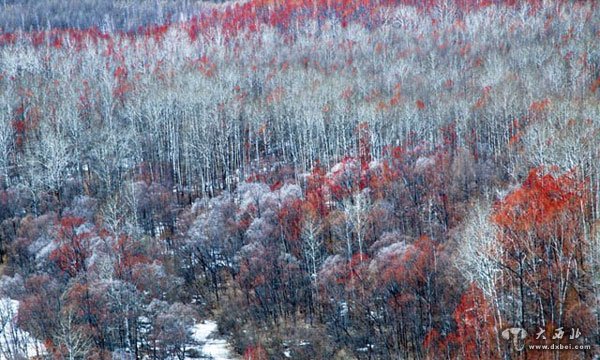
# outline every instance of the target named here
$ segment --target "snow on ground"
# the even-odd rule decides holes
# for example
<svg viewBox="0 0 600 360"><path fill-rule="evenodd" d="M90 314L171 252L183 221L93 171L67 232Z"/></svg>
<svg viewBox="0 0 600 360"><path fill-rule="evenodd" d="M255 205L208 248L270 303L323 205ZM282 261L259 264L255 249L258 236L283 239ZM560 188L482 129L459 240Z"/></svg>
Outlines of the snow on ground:
<svg viewBox="0 0 600 360"><path fill-rule="evenodd" d="M15 300L7 298L0 298L0 360L5 359L12 359L22 357L30 358L41 354L45 351L43 345L37 340L24 331L18 328L16 324L19 302Z"/></svg>
<svg viewBox="0 0 600 360"><path fill-rule="evenodd" d="M209 359L218 360L233 360L238 359L230 348L227 340L218 337L216 321L206 320L204 322L200 322L195 325L192 330L193 332L193 338L200 344L198 349L203 355Z"/></svg>
<svg viewBox="0 0 600 360"><path fill-rule="evenodd" d="M16 326L16 317L19 305L18 301L7 298L0 298L0 360L7 360L22 356L30 358L44 353L44 347L40 342ZM205 320L207 321L196 323L192 329L193 338L199 345L192 347L199 352L204 359L221 360L236 360L240 358L235 355L226 339L218 338L217 326L216 322L212 320Z"/></svg>

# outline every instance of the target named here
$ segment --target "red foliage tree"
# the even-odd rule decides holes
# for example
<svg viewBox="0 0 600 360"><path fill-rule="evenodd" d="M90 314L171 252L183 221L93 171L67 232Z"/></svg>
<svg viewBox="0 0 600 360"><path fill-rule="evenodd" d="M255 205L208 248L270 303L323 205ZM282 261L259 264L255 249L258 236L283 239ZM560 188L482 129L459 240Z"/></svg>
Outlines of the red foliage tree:
<svg viewBox="0 0 600 360"><path fill-rule="evenodd" d="M585 242L585 222L589 215L587 194L584 182L578 180L574 171L556 176L539 168L531 170L521 187L512 192L496 205L492 220L500 227L499 239L504 251L503 263L506 289L521 300L518 311L521 327L549 322L562 326L566 310L576 304L585 304L583 275L575 269L586 268L584 255L590 245Z"/></svg>
<svg viewBox="0 0 600 360"><path fill-rule="evenodd" d="M357 126L356 130L359 143L359 149L358 153L362 168L364 169L368 168L369 164L371 161L371 135L368 123L362 122Z"/></svg>
<svg viewBox="0 0 600 360"><path fill-rule="evenodd" d="M456 331L449 335L447 340L454 353L455 357L468 360L473 359L499 359L501 356L497 347L495 327L495 320L492 309L485 298L482 291L475 284L471 284L462 296L460 301L453 314L454 321L456 322Z"/></svg>
<svg viewBox="0 0 600 360"><path fill-rule="evenodd" d="M87 231L80 231L79 227L84 224L85 219L77 217L64 217L61 221L57 236L55 240L58 246L50 255L50 259L54 261L61 270L72 277L76 276L80 271L85 271L86 264L86 260L89 256L91 251L89 241L92 237L92 233Z"/></svg>
<svg viewBox="0 0 600 360"><path fill-rule="evenodd" d="M268 354L264 348L261 344L255 344L257 345L252 345L247 348L244 352L243 357L244 360L265 360L269 359L269 358Z"/></svg>
<svg viewBox="0 0 600 360"><path fill-rule="evenodd" d="M303 206L303 212L316 218L325 218L329 212L326 201L325 186L324 187L326 173L318 161L314 167L312 172L307 181L305 193L305 202Z"/></svg>
<svg viewBox="0 0 600 360"><path fill-rule="evenodd" d="M37 338L47 342L47 345L51 345L52 334L58 323L61 306L60 302L61 290L60 286L48 275L35 275L26 280L25 286L25 291L27 295L20 303L17 316L17 324L23 329L29 332Z"/></svg>
<svg viewBox="0 0 600 360"><path fill-rule="evenodd" d="M303 201L300 199L284 200L277 214L283 236L287 240L286 244L289 248L289 250L294 256L299 257L301 253L301 247L299 243L302 226L302 222L303 216L302 211Z"/></svg>
<svg viewBox="0 0 600 360"><path fill-rule="evenodd" d="M142 244L131 237L124 234L121 234L116 240L113 246L113 250L117 257L114 266L115 274L119 279L131 281L132 279L132 270L135 265L141 264L149 262L146 252Z"/></svg>

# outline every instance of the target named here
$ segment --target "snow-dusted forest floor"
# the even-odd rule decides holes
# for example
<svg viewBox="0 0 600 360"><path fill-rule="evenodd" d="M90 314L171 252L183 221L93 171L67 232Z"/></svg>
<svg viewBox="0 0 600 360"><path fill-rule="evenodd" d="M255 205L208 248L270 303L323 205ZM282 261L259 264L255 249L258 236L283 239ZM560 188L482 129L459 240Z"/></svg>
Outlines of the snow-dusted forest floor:
<svg viewBox="0 0 600 360"><path fill-rule="evenodd" d="M217 323L212 320L207 320L197 323L193 328L193 337L200 345L196 348L202 355L209 359L218 360L232 360L238 358L233 353L227 340L220 338L217 332Z"/></svg>
<svg viewBox="0 0 600 360"><path fill-rule="evenodd" d="M25 356L29 358L36 356L44 352L44 348L42 344L26 332L19 329L16 325L19 302L15 300L7 298L0 298L0 360L18 358L21 356Z"/></svg>

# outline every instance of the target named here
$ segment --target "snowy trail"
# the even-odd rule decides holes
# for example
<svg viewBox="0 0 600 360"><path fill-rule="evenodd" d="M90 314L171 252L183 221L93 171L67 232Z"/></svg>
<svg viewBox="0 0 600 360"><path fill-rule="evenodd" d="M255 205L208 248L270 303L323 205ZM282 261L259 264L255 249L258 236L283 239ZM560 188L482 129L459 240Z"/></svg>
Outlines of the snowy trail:
<svg viewBox="0 0 600 360"><path fill-rule="evenodd" d="M230 349L228 342L224 339L218 338L216 321L207 320L202 323L196 324L193 329L193 338L200 343L199 349L202 353L205 356L209 359L220 360L234 360L238 359Z"/></svg>

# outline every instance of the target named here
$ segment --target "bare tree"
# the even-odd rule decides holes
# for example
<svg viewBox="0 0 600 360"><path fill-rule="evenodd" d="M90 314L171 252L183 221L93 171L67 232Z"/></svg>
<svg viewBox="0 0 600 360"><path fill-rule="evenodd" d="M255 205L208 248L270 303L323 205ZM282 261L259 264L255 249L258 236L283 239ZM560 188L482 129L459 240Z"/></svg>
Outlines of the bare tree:
<svg viewBox="0 0 600 360"><path fill-rule="evenodd" d="M343 209L346 220L350 226L352 233L355 237L357 244L359 253L362 258L364 251L364 243L369 224L369 219L368 214L370 210L371 206L369 195L367 189L356 193L343 201ZM350 257L353 254L349 254Z"/></svg>
<svg viewBox="0 0 600 360"><path fill-rule="evenodd" d="M307 263L307 266L313 287L314 298L318 300L319 296L318 273L321 265L322 253L322 246L323 242L321 238L321 234L323 230L323 225L321 221L313 216L305 218L302 230L304 257Z"/></svg>
<svg viewBox="0 0 600 360"><path fill-rule="evenodd" d="M3 104L2 101L5 97L0 97L0 176L1 184L5 187L9 185L9 173L10 157L14 155L12 145L14 137L13 128L11 127L10 120L8 116L10 112L8 104Z"/></svg>
<svg viewBox="0 0 600 360"><path fill-rule="evenodd" d="M85 359L92 347L92 341L86 333L77 324L75 315L72 309L66 309L61 319L59 325L58 332L56 336L56 342L62 352L65 359L72 360L76 360Z"/></svg>

